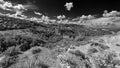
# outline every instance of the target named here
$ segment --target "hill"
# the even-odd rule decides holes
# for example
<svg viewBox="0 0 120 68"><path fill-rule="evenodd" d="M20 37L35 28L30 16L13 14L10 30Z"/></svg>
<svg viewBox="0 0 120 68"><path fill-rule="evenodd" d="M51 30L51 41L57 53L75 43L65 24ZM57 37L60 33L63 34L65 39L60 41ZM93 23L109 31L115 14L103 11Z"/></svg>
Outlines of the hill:
<svg viewBox="0 0 120 68"><path fill-rule="evenodd" d="M108 44L109 41L116 43L116 41L115 39L111 40L108 40L114 38L119 38L119 28L115 29L111 28L102 28L92 27L88 27L88 25L72 24L73 23L67 24L59 23L55 22L58 24L47 24L43 22L38 22L22 19L15 18L1 15L0 18L0 65L3 68L62 68L66 67L75 68L115 68L115 66L119 66L120 64L118 52L114 52L116 47L118 51L119 49L119 43L115 44L114 43L115 48L111 45L113 44ZM109 36L112 36L110 39ZM116 40L119 41L119 39ZM108 42L106 41L107 39L108 41Z"/></svg>

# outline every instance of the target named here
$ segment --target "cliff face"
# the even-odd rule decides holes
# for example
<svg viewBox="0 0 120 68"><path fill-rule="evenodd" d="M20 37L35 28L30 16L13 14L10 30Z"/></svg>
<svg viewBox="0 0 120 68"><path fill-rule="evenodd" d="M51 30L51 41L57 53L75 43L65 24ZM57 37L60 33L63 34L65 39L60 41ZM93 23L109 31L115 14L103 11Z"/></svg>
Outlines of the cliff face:
<svg viewBox="0 0 120 68"><path fill-rule="evenodd" d="M111 28L113 27L106 28L88 27L88 25L72 24L64 24L55 22L58 24L47 24L43 22L39 23L34 21L24 20L26 19L20 19L4 16L0 16L0 57L1 55L0 62L0 66L3 68L50 68L113 68L117 67L116 68L120 65L119 56L119 28ZM93 21L97 23L98 20L91 20ZM102 18L102 22L107 22L105 21ZM99 22L101 22L101 19L100 20Z"/></svg>

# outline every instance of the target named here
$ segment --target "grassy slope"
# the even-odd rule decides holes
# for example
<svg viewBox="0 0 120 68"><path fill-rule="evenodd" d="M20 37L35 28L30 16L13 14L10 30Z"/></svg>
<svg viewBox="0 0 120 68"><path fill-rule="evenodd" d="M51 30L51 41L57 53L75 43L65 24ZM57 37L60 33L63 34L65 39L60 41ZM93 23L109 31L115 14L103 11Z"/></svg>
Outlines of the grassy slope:
<svg viewBox="0 0 120 68"><path fill-rule="evenodd" d="M110 57L108 57L104 58L107 60L105 60L107 65L100 65L100 64L104 63L100 60L103 59L105 55L103 53L101 57L96 56L96 54L99 55L104 51L105 54L112 54L112 52L106 51L105 50L110 47L105 46L107 45L102 45L97 42L95 42L91 41L91 38L105 35L109 35L113 33L111 32L118 32L118 31L107 29L108 30L104 30L101 28L95 29L97 28L88 28L84 26L75 24L50 24L38 23L30 21L17 19L3 16L0 16L0 55L1 57L0 66L4 68L61 68L65 66L69 66L72 68L80 67L87 68L102 68L102 66L106 68L111 64L113 63L111 62L107 63L108 60L106 59ZM102 58L98 60L96 58ZM98 64L97 64L93 62L98 62ZM113 57L112 55L111 58Z"/></svg>

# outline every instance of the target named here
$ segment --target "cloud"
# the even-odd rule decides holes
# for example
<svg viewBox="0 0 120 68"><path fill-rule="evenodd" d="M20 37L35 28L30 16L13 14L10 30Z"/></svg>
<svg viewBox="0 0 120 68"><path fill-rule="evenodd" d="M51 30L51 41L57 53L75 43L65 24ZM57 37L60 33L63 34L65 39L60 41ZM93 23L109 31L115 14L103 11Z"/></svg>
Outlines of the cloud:
<svg viewBox="0 0 120 68"><path fill-rule="evenodd" d="M11 4L11 3L3 1L4 0L0 0L0 8L4 10L12 10L10 8L14 6Z"/></svg>
<svg viewBox="0 0 120 68"><path fill-rule="evenodd" d="M38 9L38 7L32 4L27 4L23 5L24 7L24 8L32 10L34 10Z"/></svg>
<svg viewBox="0 0 120 68"><path fill-rule="evenodd" d="M41 19L45 21L48 21L50 18L48 16L42 15Z"/></svg>
<svg viewBox="0 0 120 68"><path fill-rule="evenodd" d="M35 11L34 10L34 14L42 16L41 15L43 14Z"/></svg>
<svg viewBox="0 0 120 68"><path fill-rule="evenodd" d="M22 5L24 4L20 4L14 5L10 2L2 0L0 0L0 7L1 9L11 11L16 13L14 15L18 16L16 15L22 15L23 12L28 10L29 9L36 9L38 8L34 5L30 3L26 4Z"/></svg>
<svg viewBox="0 0 120 68"><path fill-rule="evenodd" d="M103 14L103 17L111 17L120 16L120 12L116 11L112 11L108 13L108 11L106 9Z"/></svg>
<svg viewBox="0 0 120 68"><path fill-rule="evenodd" d="M17 4L19 5L15 5L13 8L16 10L26 10L26 8L21 4Z"/></svg>
<svg viewBox="0 0 120 68"><path fill-rule="evenodd" d="M57 19L64 19L65 17L65 15L61 15L57 16Z"/></svg>
<svg viewBox="0 0 120 68"><path fill-rule="evenodd" d="M22 4L13 5L11 2L3 1L5 0L0 0L0 8L4 10L12 11L15 12L15 15L21 15L23 11L27 10L26 9Z"/></svg>
<svg viewBox="0 0 120 68"><path fill-rule="evenodd" d="M79 18L84 19L91 19L96 18L92 15L88 15L88 16L83 15Z"/></svg>
<svg viewBox="0 0 120 68"><path fill-rule="evenodd" d="M70 3L67 3L64 5L68 11L72 10L70 9L73 8L73 2L68 2Z"/></svg>

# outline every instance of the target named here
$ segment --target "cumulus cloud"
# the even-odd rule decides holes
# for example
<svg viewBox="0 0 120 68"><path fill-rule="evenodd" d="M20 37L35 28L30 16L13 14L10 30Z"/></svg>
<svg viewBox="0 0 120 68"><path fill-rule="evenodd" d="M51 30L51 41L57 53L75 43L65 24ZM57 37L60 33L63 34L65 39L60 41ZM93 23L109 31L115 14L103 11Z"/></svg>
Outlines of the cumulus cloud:
<svg viewBox="0 0 120 68"><path fill-rule="evenodd" d="M49 20L49 17L44 15L42 15L41 19L47 21Z"/></svg>
<svg viewBox="0 0 120 68"><path fill-rule="evenodd" d="M20 4L14 5L10 2L4 1L5 0L0 0L0 7L1 9L15 12L14 16L15 14L17 16L18 15L22 15L23 12L29 9L36 9L38 8L34 5L30 4L24 4L26 5Z"/></svg>
<svg viewBox="0 0 120 68"><path fill-rule="evenodd" d="M10 8L14 6L11 4L11 3L3 1L4 0L0 0L0 8L4 10L12 10Z"/></svg>
<svg viewBox="0 0 120 68"><path fill-rule="evenodd" d="M103 17L111 17L120 16L120 12L116 11L112 11L108 13L108 11L106 9L103 14Z"/></svg>
<svg viewBox="0 0 120 68"><path fill-rule="evenodd" d="M88 16L83 15L79 18L84 19L91 19L96 18L92 15L88 15Z"/></svg>
<svg viewBox="0 0 120 68"><path fill-rule="evenodd" d="M64 5L68 11L72 10L70 9L73 8L73 2L68 2L70 3L67 3Z"/></svg>
<svg viewBox="0 0 120 68"><path fill-rule="evenodd" d="M65 15L61 15L57 16L57 19L64 19L65 17Z"/></svg>
<svg viewBox="0 0 120 68"><path fill-rule="evenodd" d="M13 9L16 13L15 12L16 17L18 15L22 15L22 13L26 10L27 10L22 4L18 4L19 5L15 5L13 8Z"/></svg>
<svg viewBox="0 0 120 68"><path fill-rule="evenodd" d="M41 15L43 14L35 11L34 10L34 14L42 16Z"/></svg>

